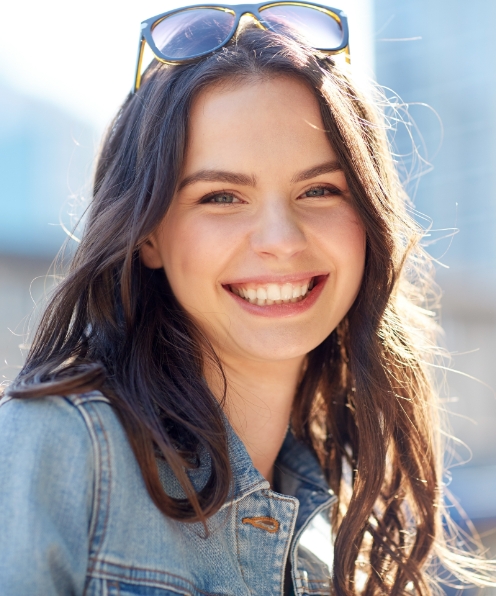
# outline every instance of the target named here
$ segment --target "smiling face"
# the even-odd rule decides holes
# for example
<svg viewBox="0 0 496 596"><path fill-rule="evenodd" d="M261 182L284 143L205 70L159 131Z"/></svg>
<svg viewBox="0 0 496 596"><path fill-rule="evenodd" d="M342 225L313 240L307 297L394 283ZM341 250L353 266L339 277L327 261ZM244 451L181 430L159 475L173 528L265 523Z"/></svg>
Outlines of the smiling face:
<svg viewBox="0 0 496 596"><path fill-rule="evenodd" d="M359 290L365 262L365 232L349 194L345 177L324 131L318 102L305 84L293 78L280 77L270 80L252 80L228 86L216 86L201 93L192 106L187 150L180 183L167 215L140 251L145 266L154 268L163 267L177 300L207 335L222 361L248 359L262 361L301 358L318 345L332 332L350 308Z"/></svg>

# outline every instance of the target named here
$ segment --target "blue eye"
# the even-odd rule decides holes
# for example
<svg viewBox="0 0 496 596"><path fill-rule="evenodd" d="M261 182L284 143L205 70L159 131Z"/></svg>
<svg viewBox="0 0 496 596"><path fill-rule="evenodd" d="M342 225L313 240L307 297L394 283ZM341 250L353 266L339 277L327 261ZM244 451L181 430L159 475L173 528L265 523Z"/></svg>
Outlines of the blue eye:
<svg viewBox="0 0 496 596"><path fill-rule="evenodd" d="M320 188L315 188L306 192L305 195L312 197L323 196L325 192L328 189Z"/></svg>
<svg viewBox="0 0 496 596"><path fill-rule="evenodd" d="M320 187L316 187L308 190L302 196L306 198L316 198L325 196L338 195L342 193L336 188Z"/></svg>
<svg viewBox="0 0 496 596"><path fill-rule="evenodd" d="M231 204L235 202L237 198L233 195L228 193L219 193L205 198L203 202L207 203L222 204Z"/></svg>

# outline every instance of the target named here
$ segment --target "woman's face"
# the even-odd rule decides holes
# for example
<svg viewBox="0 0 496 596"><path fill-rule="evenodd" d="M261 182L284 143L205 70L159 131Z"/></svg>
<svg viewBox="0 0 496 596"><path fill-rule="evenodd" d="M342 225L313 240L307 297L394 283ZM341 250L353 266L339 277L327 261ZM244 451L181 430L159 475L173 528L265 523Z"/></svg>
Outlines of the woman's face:
<svg viewBox="0 0 496 596"><path fill-rule="evenodd" d="M365 234L363 225L352 204L345 177L325 134L318 103L305 84L293 78L278 77L271 80L256 80L211 88L201 93L192 106L187 152L179 184L169 212L141 251L143 262L151 268L163 267L177 300L203 330L222 359L282 360L302 357L319 344L331 333L348 311L357 295L363 274L365 255Z"/></svg>

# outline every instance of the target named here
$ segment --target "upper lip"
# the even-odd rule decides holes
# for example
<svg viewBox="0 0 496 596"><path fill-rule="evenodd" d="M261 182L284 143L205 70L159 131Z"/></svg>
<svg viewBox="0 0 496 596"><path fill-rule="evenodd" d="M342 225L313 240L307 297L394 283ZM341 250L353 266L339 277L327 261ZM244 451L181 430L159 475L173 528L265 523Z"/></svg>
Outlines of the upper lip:
<svg viewBox="0 0 496 596"><path fill-rule="evenodd" d="M313 278L321 276L327 276L329 272L317 271L306 272L289 274L284 275L270 274L239 278L234 280L230 280L222 283L223 286L250 284L257 284L261 285L273 283L280 285L287 283L305 282Z"/></svg>

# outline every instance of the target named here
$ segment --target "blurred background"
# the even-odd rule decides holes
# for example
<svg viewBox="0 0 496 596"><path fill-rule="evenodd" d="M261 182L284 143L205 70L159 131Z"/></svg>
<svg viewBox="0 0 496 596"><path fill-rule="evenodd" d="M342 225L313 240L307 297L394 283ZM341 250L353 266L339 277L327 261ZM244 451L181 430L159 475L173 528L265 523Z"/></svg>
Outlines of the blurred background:
<svg viewBox="0 0 496 596"><path fill-rule="evenodd" d="M376 79L396 108L387 112L395 131L394 142L408 190L413 195L419 221L430 230L425 245L438 262L437 279L443 290L442 320L445 331L445 344L452 355L451 367L459 372L447 372L443 398L449 410L452 432L460 439L446 482L480 532L483 540L496 556L496 34L496 1L476 0L470 4L457 0L332 0L331 5L347 10L350 18L352 62L356 73ZM143 0L139 3L89 0L80 5L56 0L26 0L22 3L4 2L0 12L0 383L11 381L22 362L34 305L53 282L45 274L88 198L95 154L103 131L131 87L141 20L182 4L174 0Z"/></svg>

